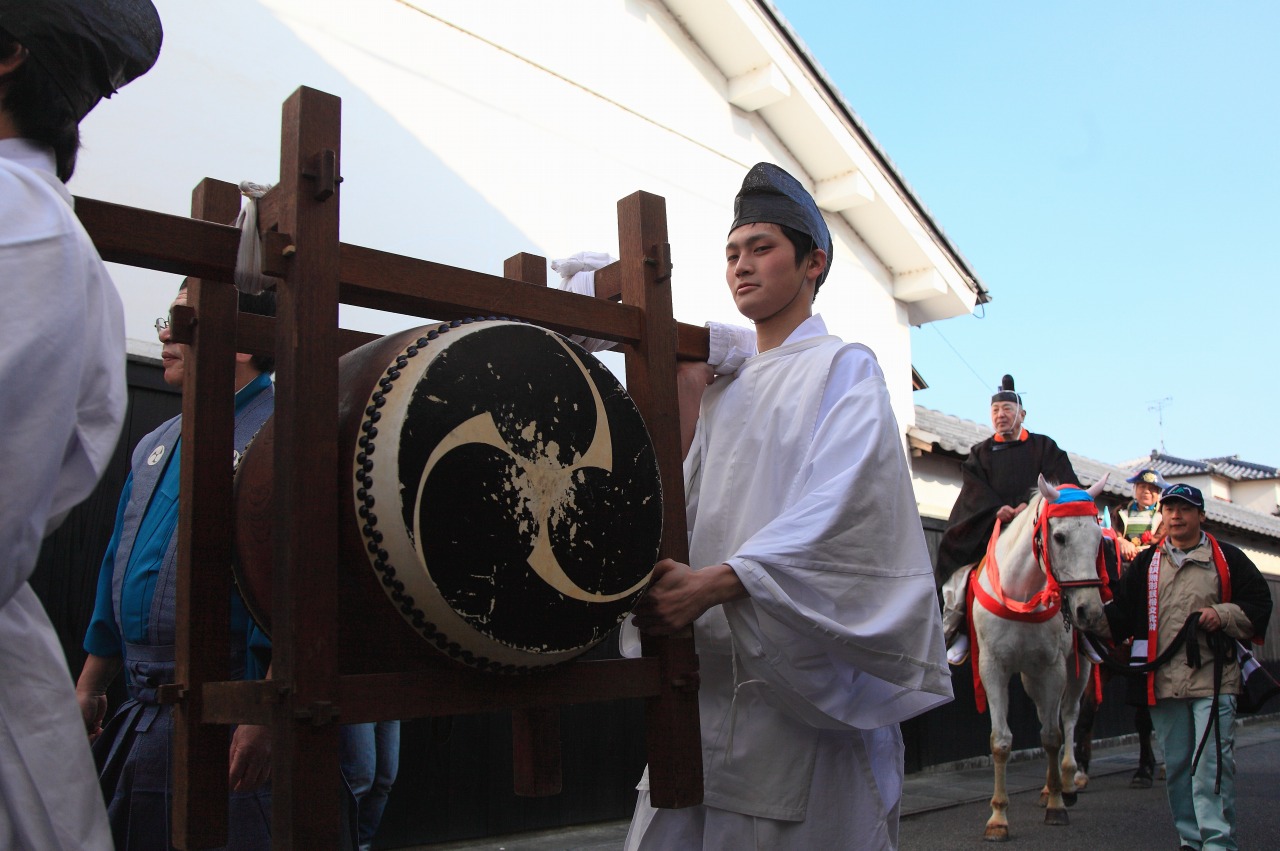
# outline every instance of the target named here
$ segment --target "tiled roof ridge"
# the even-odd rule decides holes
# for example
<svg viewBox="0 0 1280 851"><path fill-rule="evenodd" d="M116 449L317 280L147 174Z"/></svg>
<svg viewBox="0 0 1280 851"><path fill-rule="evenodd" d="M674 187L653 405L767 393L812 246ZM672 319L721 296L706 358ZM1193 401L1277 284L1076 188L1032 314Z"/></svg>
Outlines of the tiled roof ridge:
<svg viewBox="0 0 1280 851"><path fill-rule="evenodd" d="M1238 455L1224 456L1201 459L1188 459L1161 452L1154 452L1148 463L1157 468L1170 469L1177 467L1183 467L1207 473L1216 474L1235 480L1254 480L1272 478L1280 478L1280 468L1262 464L1240 460Z"/></svg>
<svg viewBox="0 0 1280 851"><path fill-rule="evenodd" d="M1280 477L1280 468L1273 466L1249 461L1241 460L1238 455L1232 455L1202 459L1212 465L1235 466Z"/></svg>

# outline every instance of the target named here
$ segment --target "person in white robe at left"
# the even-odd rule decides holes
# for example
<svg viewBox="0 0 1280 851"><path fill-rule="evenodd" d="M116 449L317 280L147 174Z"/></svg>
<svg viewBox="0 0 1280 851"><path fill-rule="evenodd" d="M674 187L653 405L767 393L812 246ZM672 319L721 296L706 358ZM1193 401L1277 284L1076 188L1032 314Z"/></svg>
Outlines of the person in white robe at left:
<svg viewBox="0 0 1280 851"><path fill-rule="evenodd" d="M98 101L150 69L158 56L162 35L158 14L148 0L0 0L0 284L4 289L4 308L0 315L0 413L6 430L0 453L5 485L0 491L0 848L91 851L113 847L103 801L63 649L44 609L28 583L43 540L94 487L113 454L126 411L124 318L121 301L93 244L76 217L68 187L79 147L79 123Z"/></svg>

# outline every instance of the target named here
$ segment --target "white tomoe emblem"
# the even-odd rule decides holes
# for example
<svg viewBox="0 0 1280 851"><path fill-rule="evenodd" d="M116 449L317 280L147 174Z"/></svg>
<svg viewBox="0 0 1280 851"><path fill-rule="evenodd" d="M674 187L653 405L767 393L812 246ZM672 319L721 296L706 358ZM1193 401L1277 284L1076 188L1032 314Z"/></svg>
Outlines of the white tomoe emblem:
<svg viewBox="0 0 1280 851"><path fill-rule="evenodd" d="M537 524L537 533L527 561L535 573L550 586L565 596L585 602L604 603L622 599L643 588L648 581L647 575L631 587L616 594L597 594L581 588L566 574L552 550L548 528L553 515L564 512L574 472L581 468L596 468L612 472L612 445L609 424L599 392L579 358L556 336L556 341L567 351L587 382L595 404L596 428L590 448L570 466L561 466L556 459L558 445L554 442L538 444L541 450L534 459L518 456L501 435L491 413L479 414L459 424L438 443L427 460L419 485L415 504L421 506L426 481L439 460L456 448L472 444L491 445L512 458L520 472L508 487L519 492L519 504L527 505ZM415 512L414 527L415 541L422 541L420 512ZM526 430L531 438L536 426L530 423Z"/></svg>
<svg viewBox="0 0 1280 851"><path fill-rule="evenodd" d="M154 466L159 462L165 453L165 449L164 445L158 445L149 455L146 462L148 466Z"/></svg>

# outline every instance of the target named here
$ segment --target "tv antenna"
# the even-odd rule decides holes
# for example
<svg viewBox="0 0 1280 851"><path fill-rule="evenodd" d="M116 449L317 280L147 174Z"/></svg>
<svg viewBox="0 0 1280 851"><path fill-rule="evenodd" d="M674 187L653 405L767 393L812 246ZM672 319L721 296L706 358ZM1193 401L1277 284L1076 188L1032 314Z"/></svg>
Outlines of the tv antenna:
<svg viewBox="0 0 1280 851"><path fill-rule="evenodd" d="M1165 454L1165 446L1163 438L1163 409L1173 402L1173 397L1165 397L1157 400L1149 400L1147 410L1156 412L1158 419L1158 433L1160 441L1160 450L1161 454Z"/></svg>

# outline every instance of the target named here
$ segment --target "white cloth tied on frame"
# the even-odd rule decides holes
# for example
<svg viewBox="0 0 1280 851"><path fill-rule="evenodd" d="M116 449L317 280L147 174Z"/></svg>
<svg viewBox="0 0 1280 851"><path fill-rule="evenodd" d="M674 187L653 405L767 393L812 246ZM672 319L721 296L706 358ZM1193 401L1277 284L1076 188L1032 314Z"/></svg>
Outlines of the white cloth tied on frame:
<svg viewBox="0 0 1280 851"><path fill-rule="evenodd" d="M241 234L233 278L235 285L240 291L253 295L261 293L270 281L269 277L262 274L262 242L258 227L258 200L272 188L272 184L261 185L248 181L242 181L239 186L240 192L247 199L236 219L235 226L241 230Z"/></svg>
<svg viewBox="0 0 1280 851"><path fill-rule="evenodd" d="M561 281L556 287L567 292L594 297L595 293L594 275L596 270L615 262L615 258L606 253L584 251L567 258L551 260L551 268L561 275ZM568 335L571 340L589 352L593 353L610 349L615 345L612 341L602 340L581 335Z"/></svg>
<svg viewBox="0 0 1280 851"><path fill-rule="evenodd" d="M706 322L710 337L708 362L719 376L732 374L749 358L756 354L756 342L754 329L716 322ZM616 261L607 253L584 251L567 258L551 260L551 268L562 276L557 288L572 293L595 297L594 275L596 271ZM591 353L613 348L613 342L577 335L570 335L570 339Z"/></svg>

